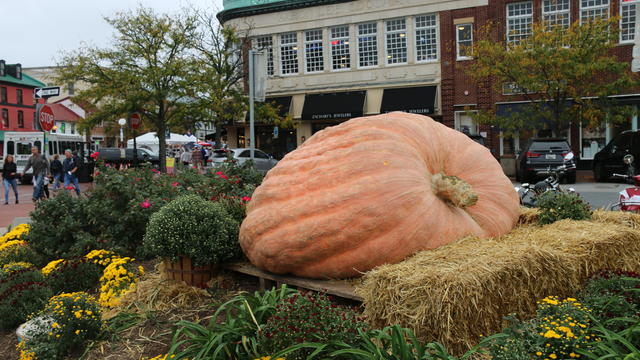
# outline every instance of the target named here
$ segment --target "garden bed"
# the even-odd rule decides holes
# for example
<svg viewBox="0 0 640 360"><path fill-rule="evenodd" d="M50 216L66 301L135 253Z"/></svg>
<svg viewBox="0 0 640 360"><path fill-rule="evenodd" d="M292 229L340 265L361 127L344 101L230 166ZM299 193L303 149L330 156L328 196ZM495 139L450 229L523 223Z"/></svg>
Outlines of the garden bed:
<svg viewBox="0 0 640 360"><path fill-rule="evenodd" d="M422 339L444 343L452 352L461 353L478 343L481 335L495 333L502 329L504 316L514 312L526 317L535 314L536 301L550 295L571 296L578 290L584 279L604 269L640 270L640 215L625 213L594 212L593 221L577 221L565 220L544 226L533 225L537 215L535 211L528 210L523 213L518 227L507 235L498 238L484 239L469 237L435 250L421 252L401 263L382 266L364 275L364 283L356 290L364 298L365 314L375 328L397 323L413 329Z"/></svg>

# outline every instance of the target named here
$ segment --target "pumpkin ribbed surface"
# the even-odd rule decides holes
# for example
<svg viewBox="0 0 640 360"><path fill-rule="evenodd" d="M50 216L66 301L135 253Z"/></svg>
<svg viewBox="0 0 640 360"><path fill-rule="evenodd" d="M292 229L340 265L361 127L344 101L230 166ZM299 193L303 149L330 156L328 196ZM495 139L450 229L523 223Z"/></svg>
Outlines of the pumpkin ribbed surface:
<svg viewBox="0 0 640 360"><path fill-rule="evenodd" d="M356 118L317 133L296 150L290 153L271 170L254 193L247 207L247 215L240 229L240 243L249 260L257 266L275 273L286 273L315 278L336 278L353 277L385 263L396 263L421 250L433 249L469 235L485 237L502 235L512 229L519 216L519 201L511 183L487 148L475 142L463 134L423 116L396 112L377 116Z"/></svg>

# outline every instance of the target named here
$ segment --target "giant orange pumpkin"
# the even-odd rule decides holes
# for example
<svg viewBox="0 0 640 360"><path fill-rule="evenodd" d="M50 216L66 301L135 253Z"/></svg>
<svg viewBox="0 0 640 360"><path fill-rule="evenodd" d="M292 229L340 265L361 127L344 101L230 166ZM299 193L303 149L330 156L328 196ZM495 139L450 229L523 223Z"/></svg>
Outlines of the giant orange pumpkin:
<svg viewBox="0 0 640 360"><path fill-rule="evenodd" d="M289 273L312 278L337 278L352 277L385 263L396 263L421 250L437 248L468 235L484 237L503 235L515 225L519 212L519 201L511 183L487 148L473 141L465 135L424 116L396 112L383 115L357 118L319 132L294 151L290 153L271 170L257 189L247 207L247 215L240 229L240 244L251 262L259 267L275 273Z"/></svg>

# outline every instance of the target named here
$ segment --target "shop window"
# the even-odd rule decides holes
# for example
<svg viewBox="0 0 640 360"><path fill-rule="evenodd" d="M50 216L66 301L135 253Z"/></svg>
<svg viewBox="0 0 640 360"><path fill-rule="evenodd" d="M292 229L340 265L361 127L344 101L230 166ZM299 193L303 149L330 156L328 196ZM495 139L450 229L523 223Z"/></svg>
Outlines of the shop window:
<svg viewBox="0 0 640 360"><path fill-rule="evenodd" d="M593 129L581 128L581 159L593 159L594 155L605 147L606 143L606 128L604 124L598 127Z"/></svg>
<svg viewBox="0 0 640 360"><path fill-rule="evenodd" d="M16 102L18 105L22 105L23 103L23 91L20 89L16 89Z"/></svg>
<svg viewBox="0 0 640 360"><path fill-rule="evenodd" d="M630 1L626 1L622 0L620 7L620 42L633 42L635 38L636 17L637 3L635 0Z"/></svg>
<svg viewBox="0 0 640 360"><path fill-rule="evenodd" d="M322 30L318 29L319 30L311 30L305 32L305 60L306 68L305 70L307 73L320 72L324 70L323 44L322 35Z"/></svg>
<svg viewBox="0 0 640 360"><path fill-rule="evenodd" d="M438 46L437 33L437 18L435 14L428 15L415 16L415 31L416 53L416 61L420 62L423 61L433 61L438 59L437 50Z"/></svg>
<svg viewBox="0 0 640 360"><path fill-rule="evenodd" d="M580 0L580 19L581 23L591 21L597 19L609 19L609 0Z"/></svg>
<svg viewBox="0 0 640 360"><path fill-rule="evenodd" d="M386 20L386 44L387 64L402 64L407 62L406 20L404 19Z"/></svg>
<svg viewBox="0 0 640 360"><path fill-rule="evenodd" d="M5 87L0 87L0 103L7 103L7 88Z"/></svg>
<svg viewBox="0 0 640 360"><path fill-rule="evenodd" d="M471 115L464 111L462 112L455 112L454 123L455 121L455 129L466 134L471 135L476 135L480 132L477 123L473 119Z"/></svg>
<svg viewBox="0 0 640 360"><path fill-rule="evenodd" d="M330 42L331 48L332 70L348 70L350 67L350 58L349 35L349 26L339 26L330 29Z"/></svg>
<svg viewBox="0 0 640 360"><path fill-rule="evenodd" d="M358 65L360 68L367 67L373 67L378 65L377 29L377 25L374 21L373 23L358 24Z"/></svg>
<svg viewBox="0 0 640 360"><path fill-rule="evenodd" d="M281 68L281 74L285 75L294 74L298 74L298 57L297 34L295 33L290 33L286 34L282 34L280 37L280 46Z"/></svg>
<svg viewBox="0 0 640 360"><path fill-rule="evenodd" d="M550 29L556 26L560 26L566 29L570 27L570 0L543 0L542 7L542 20L544 25L546 29Z"/></svg>
<svg viewBox="0 0 640 360"><path fill-rule="evenodd" d="M456 25L457 56L457 60L464 60L471 59L472 55L473 39L473 24L470 23L466 24L460 24Z"/></svg>
<svg viewBox="0 0 640 360"><path fill-rule="evenodd" d="M17 114L18 127L20 128L24 128L25 127L24 122L24 115L23 111L18 111Z"/></svg>
<svg viewBox="0 0 640 360"><path fill-rule="evenodd" d="M9 118L8 109L2 109L1 113L2 115L2 123L4 128L8 128L9 126Z"/></svg>
<svg viewBox="0 0 640 360"><path fill-rule="evenodd" d="M267 60L267 75L271 76L274 75L273 47L273 43L272 36L264 36L257 38L256 45L258 49L266 52Z"/></svg>
<svg viewBox="0 0 640 360"><path fill-rule="evenodd" d="M516 45L531 35L533 18L533 4L530 0L526 2L513 3L507 4L507 26L506 30L507 34L507 43L510 44Z"/></svg>

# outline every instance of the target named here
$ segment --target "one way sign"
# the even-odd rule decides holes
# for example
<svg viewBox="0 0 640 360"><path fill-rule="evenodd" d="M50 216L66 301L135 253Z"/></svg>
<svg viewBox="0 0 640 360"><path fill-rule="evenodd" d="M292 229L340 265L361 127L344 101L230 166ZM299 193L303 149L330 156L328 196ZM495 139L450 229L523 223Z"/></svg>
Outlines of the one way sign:
<svg viewBox="0 0 640 360"><path fill-rule="evenodd" d="M35 88L34 91L34 98L38 99L43 98L47 98L57 96L61 95L60 94L60 87L58 86L53 86L55 87Z"/></svg>

